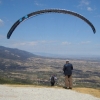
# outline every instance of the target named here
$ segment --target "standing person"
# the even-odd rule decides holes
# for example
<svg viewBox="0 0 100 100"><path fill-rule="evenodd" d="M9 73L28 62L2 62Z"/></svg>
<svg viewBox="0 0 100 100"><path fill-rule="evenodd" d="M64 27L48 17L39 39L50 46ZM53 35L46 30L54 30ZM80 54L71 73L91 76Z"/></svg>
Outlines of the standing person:
<svg viewBox="0 0 100 100"><path fill-rule="evenodd" d="M65 77L65 89L72 89L72 74L73 66L70 62L69 64L69 61L66 61L66 63L63 67L63 69Z"/></svg>
<svg viewBox="0 0 100 100"><path fill-rule="evenodd" d="M51 86L54 86L55 84L55 80L58 78L54 76L56 75L52 75L50 78Z"/></svg>

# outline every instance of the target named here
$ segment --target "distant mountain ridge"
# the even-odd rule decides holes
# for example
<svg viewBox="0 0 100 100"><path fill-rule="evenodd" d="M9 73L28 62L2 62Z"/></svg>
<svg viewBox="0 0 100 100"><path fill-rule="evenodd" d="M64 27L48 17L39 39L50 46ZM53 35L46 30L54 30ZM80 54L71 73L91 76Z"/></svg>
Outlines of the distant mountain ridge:
<svg viewBox="0 0 100 100"><path fill-rule="evenodd" d="M29 52L22 50L21 50L14 48L10 48L2 46L0 46L0 58L10 59L17 60L26 60L28 58L33 57L37 57L37 55L35 55Z"/></svg>

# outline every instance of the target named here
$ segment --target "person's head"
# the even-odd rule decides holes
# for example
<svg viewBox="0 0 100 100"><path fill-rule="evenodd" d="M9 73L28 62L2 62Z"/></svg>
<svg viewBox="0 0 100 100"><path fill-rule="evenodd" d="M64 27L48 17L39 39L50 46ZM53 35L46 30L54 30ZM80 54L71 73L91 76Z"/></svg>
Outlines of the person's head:
<svg viewBox="0 0 100 100"><path fill-rule="evenodd" d="M66 64L69 63L69 60L66 60Z"/></svg>
<svg viewBox="0 0 100 100"><path fill-rule="evenodd" d="M51 77L56 75L53 75L55 74L51 75Z"/></svg>

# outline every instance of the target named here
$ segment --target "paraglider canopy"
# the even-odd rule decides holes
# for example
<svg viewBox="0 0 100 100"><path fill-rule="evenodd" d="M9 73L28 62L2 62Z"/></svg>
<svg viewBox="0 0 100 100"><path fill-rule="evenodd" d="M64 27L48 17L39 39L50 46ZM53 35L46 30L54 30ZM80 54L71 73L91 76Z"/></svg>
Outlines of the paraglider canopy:
<svg viewBox="0 0 100 100"><path fill-rule="evenodd" d="M53 13L51 12L56 13L58 13L69 14L77 17L85 21L92 29L95 34L96 32L96 30L92 23L87 19L83 16L75 12L67 10L59 9L44 9L46 10L41 10L33 12L29 14L28 14L16 21L10 29L8 33L7 34L7 39L9 39L13 32L20 23L27 19L36 15L38 15L44 13Z"/></svg>

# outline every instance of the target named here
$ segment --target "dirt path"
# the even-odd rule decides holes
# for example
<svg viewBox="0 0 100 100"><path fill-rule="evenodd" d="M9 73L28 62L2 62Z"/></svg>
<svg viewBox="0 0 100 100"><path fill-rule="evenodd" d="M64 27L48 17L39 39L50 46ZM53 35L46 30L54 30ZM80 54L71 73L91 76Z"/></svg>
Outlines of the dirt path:
<svg viewBox="0 0 100 100"><path fill-rule="evenodd" d="M89 94L94 96L100 98L100 89L86 88L73 88L72 90L82 93ZM43 86L31 85L9 85L7 86L20 87L31 87L38 88L36 87L41 88L47 87L45 88L52 88L47 86ZM61 88L62 90L62 87L53 86L55 87L53 88L59 88L60 89Z"/></svg>
<svg viewBox="0 0 100 100"><path fill-rule="evenodd" d="M80 100L78 99L85 100L100 100L100 90L93 89L89 88L74 88L71 90L67 90L61 87L54 86L54 87L39 86L29 85L0 85L0 100L53 100L51 99L56 100L62 100L60 99L67 100L65 99L72 100Z"/></svg>

